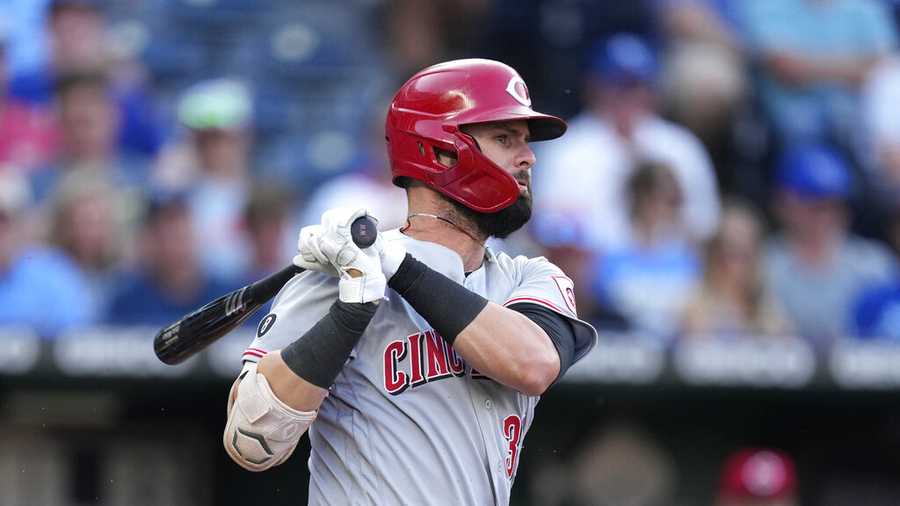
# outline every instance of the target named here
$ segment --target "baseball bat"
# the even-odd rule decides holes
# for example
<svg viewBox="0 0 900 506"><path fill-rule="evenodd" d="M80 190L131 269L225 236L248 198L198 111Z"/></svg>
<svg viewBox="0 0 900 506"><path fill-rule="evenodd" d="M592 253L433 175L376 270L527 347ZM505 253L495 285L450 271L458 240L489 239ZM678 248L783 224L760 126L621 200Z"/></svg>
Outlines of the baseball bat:
<svg viewBox="0 0 900 506"><path fill-rule="evenodd" d="M215 299L160 330L154 338L154 350L157 357L165 364L174 365L181 363L240 325L260 307L276 295L291 278L306 269L291 265L263 279ZM376 223L367 216L360 216L351 225L351 236L355 244L363 249L373 245L377 236Z"/></svg>

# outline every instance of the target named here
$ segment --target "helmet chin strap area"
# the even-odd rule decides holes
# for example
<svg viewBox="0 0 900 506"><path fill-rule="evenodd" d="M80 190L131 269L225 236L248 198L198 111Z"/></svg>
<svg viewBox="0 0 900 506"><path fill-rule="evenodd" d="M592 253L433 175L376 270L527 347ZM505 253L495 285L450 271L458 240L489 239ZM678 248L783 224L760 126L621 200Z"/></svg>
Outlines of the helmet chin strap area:
<svg viewBox="0 0 900 506"><path fill-rule="evenodd" d="M458 225L449 219L437 215L426 213L413 213L408 215L406 225L399 230L404 233L411 225L410 220L416 217L426 217L444 222L455 228L469 237L478 244L484 248L484 241L479 239L464 228Z"/></svg>

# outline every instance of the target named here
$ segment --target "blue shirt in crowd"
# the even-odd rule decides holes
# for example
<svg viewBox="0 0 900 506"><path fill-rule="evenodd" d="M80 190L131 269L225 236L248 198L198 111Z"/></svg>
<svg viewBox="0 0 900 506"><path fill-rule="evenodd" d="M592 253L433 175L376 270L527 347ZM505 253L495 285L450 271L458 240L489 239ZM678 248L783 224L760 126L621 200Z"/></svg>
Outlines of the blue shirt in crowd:
<svg viewBox="0 0 900 506"><path fill-rule="evenodd" d="M689 295L699 282L702 272L700 261L693 249L683 241L671 240L650 248L631 245L598 255L594 261L595 271L592 281L592 287L595 296L600 303L621 313L637 331L646 333L650 339L665 343L673 336L677 330Z"/></svg>
<svg viewBox="0 0 900 506"><path fill-rule="evenodd" d="M212 278L204 278L196 291L191 297L176 300L159 286L156 280L145 273L140 272L126 275L113 291L104 322L114 325L146 325L161 326L171 323L188 313L238 287Z"/></svg>
<svg viewBox="0 0 900 506"><path fill-rule="evenodd" d="M851 334L861 339L882 339L900 342L900 280L896 280L878 285L867 290L860 296L854 307Z"/></svg>
<svg viewBox="0 0 900 506"><path fill-rule="evenodd" d="M43 336L52 337L62 331L93 323L95 315L93 306L86 295L89 289L86 281L72 262L63 255L52 250L35 248L24 251L14 260L7 270L0 272L0 326L29 326Z"/></svg>
<svg viewBox="0 0 900 506"><path fill-rule="evenodd" d="M873 0L834 0L826 2L807 0L752 0L741 3L741 19L752 49L762 54L772 51L788 51L808 58L837 57L875 57L887 54L896 46L897 37L887 10L881 2ZM788 86L765 73L761 83L762 97L780 134L792 142L808 141L822 138L830 132L847 133L855 127L856 94L850 87L836 82L818 82L803 86Z"/></svg>
<svg viewBox="0 0 900 506"><path fill-rule="evenodd" d="M161 148L168 134L160 113L146 90L139 86L113 86L113 99L119 109L120 123L118 145L127 153L144 156L155 156ZM14 75L9 84L9 94L14 97L27 103L46 105L51 104L54 96L55 78L52 70L47 65Z"/></svg>

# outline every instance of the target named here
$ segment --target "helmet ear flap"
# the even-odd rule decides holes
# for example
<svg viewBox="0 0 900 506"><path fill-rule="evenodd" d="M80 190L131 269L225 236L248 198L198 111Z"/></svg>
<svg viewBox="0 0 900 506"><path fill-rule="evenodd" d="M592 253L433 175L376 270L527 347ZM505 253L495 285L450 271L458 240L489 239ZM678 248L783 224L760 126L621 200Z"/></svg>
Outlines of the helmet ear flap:
<svg viewBox="0 0 900 506"><path fill-rule="evenodd" d="M446 190L458 200L468 207L481 212L496 212L514 203L519 196L519 189L518 184L514 178L482 153L475 138L459 130L454 136L458 160L454 178L446 184Z"/></svg>

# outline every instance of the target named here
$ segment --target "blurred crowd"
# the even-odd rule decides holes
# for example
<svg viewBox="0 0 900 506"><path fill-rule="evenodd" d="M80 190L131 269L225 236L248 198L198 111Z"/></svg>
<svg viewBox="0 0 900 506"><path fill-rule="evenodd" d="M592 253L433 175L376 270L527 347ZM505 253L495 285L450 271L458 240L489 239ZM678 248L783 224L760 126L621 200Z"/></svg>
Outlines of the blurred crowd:
<svg viewBox="0 0 900 506"><path fill-rule="evenodd" d="M534 216L527 229L490 245L511 254L546 255L576 280L579 314L605 331L618 331L665 348L683 341L803 339L822 350L840 339L900 341L900 0L341 0L0 0L0 326L31 329L50 339L91 326L165 324L220 295L290 263L298 230L334 206L366 206L385 230L405 223L405 193L391 184L385 158L382 120L392 92L414 71L441 60L473 56L499 59L520 70L538 108L567 117L570 131L559 140L535 145ZM572 458L567 476L552 476L561 466L536 471L538 504L666 504L676 478L669 457L640 428L611 424ZM796 480L791 458L777 449L753 448L736 453L723 464L719 505L795 505Z"/></svg>
<svg viewBox="0 0 900 506"><path fill-rule="evenodd" d="M799 336L820 348L844 338L900 340L900 270L900 59L897 55L898 3L886 0L646 0L637 2L472 0L304 2L301 9L292 2L236 0L197 1L5 0L0 24L0 325L30 327L47 337L90 325L160 325L217 296L275 270L290 261L296 231L332 206L365 204L387 229L405 221L404 193L391 185L384 155L382 120L391 91L410 73L435 61L480 55L505 61L520 69L540 107L566 116L571 127L561 140L536 146L534 218L528 229L492 245L513 254L546 255L576 280L580 314L604 329L621 330L665 347L684 339L775 339Z"/></svg>

